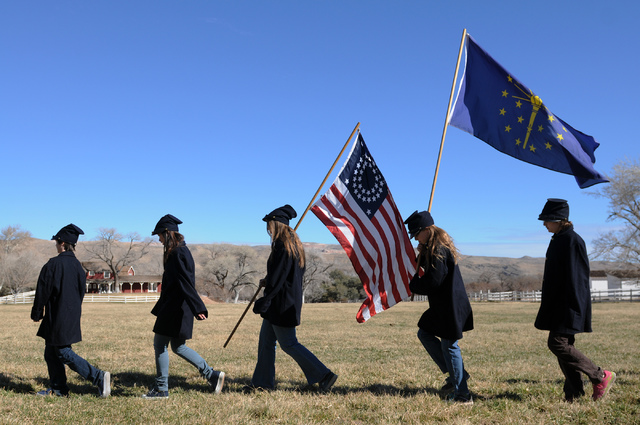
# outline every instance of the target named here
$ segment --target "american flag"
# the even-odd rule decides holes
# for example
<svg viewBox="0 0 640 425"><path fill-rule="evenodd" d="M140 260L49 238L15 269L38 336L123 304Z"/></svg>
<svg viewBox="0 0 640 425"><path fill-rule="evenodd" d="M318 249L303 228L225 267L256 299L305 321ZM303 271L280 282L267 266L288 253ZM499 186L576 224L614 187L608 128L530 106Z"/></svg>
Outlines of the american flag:
<svg viewBox="0 0 640 425"><path fill-rule="evenodd" d="M384 178L375 163L366 146L362 135L358 133L358 137L340 173L328 191L312 206L312 211L327 227L345 250L363 284L367 297L356 315L357 322L363 323L375 314L387 309L411 295L409 288L409 282L415 271L415 254L401 217Z"/></svg>

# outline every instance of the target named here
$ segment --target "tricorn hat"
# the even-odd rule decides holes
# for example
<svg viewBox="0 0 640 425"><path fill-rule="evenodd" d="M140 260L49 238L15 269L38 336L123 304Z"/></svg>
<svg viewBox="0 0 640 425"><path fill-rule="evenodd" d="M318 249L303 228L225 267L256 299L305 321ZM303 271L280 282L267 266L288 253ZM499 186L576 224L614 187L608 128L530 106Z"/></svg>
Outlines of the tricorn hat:
<svg viewBox="0 0 640 425"><path fill-rule="evenodd" d="M61 241L75 245L77 243L79 235L85 234L78 226L73 224L69 224L58 231L60 232L53 236L51 240Z"/></svg>
<svg viewBox="0 0 640 425"><path fill-rule="evenodd" d="M549 198L540 214L538 219L542 221L553 222L558 222L564 219L569 219L569 206L567 201L563 199L553 198Z"/></svg>
<svg viewBox="0 0 640 425"><path fill-rule="evenodd" d="M266 222L274 220L280 222L284 224L289 225L290 219L297 217L297 214L293 207L287 204L274 210L265 216L262 220Z"/></svg>
<svg viewBox="0 0 640 425"><path fill-rule="evenodd" d="M432 225L434 225L434 221L429 211L424 211L418 212L417 210L409 216L404 222L407 226L409 232L410 238L414 238L421 230Z"/></svg>
<svg viewBox="0 0 640 425"><path fill-rule="evenodd" d="M171 214L167 214L160 219L156 225L154 231L153 229L152 236L167 231L178 231L178 225L183 222Z"/></svg>

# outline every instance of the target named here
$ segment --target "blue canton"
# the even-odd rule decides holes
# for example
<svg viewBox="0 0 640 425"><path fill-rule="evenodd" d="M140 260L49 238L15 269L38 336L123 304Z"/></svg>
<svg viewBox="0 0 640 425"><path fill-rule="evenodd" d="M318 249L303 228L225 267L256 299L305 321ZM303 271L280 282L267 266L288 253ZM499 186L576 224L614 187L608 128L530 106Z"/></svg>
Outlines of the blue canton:
<svg viewBox="0 0 640 425"><path fill-rule="evenodd" d="M357 203L365 214L370 218L375 214L387 196L388 188L385 180L368 150L361 134L359 134L355 145L352 151L349 159L339 176L340 179L345 185Z"/></svg>

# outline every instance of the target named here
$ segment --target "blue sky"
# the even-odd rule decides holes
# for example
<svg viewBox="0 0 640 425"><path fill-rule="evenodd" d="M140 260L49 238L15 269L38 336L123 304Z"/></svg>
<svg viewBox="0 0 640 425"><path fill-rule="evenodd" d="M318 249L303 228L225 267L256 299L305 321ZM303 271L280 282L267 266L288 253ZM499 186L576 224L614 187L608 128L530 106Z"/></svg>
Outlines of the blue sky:
<svg viewBox="0 0 640 425"><path fill-rule="evenodd" d="M0 3L0 125L2 197L0 201L0 227L18 224L38 238L47 239L70 221L85 229L84 240L95 238L101 226L148 236L160 217L169 212L185 222L180 228L189 243L265 244L269 242L261 217L286 202L302 213L357 122L404 218L415 210L427 209L459 46L464 27L491 56L535 92L555 115L600 141L595 168L606 175L622 158L638 159L640 148L635 131L640 91L634 76L640 66L637 51L640 5L630 1L616 5L594 1L538 2L476 1L143 1L31 1ZM600 233L617 225L607 221L608 201L587 195L599 186L581 191L572 176L556 173L510 158L468 134L449 127L431 211L437 224L450 232L463 254L517 257L544 256L549 237L537 216L549 196L569 199L573 224L588 244ZM304 242L336 243L335 239L311 212L297 230ZM324 192L339 172L338 166L325 186Z"/></svg>

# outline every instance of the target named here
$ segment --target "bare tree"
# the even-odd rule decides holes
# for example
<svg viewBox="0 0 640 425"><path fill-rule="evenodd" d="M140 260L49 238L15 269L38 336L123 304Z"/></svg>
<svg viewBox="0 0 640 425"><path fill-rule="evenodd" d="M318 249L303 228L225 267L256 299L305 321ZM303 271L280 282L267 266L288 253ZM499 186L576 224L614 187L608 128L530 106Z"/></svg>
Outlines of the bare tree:
<svg viewBox="0 0 640 425"><path fill-rule="evenodd" d="M12 294L16 294L35 287L38 277L40 261L33 252L25 252L23 253L11 253L0 258L0 272L2 276L1 280L3 281L2 286Z"/></svg>
<svg viewBox="0 0 640 425"><path fill-rule="evenodd" d="M32 237L31 232L21 230L21 225L17 225L13 226L6 226L0 230L0 255L5 254L9 254L22 244L28 239Z"/></svg>
<svg viewBox="0 0 640 425"><path fill-rule="evenodd" d="M20 225L6 226L0 230L0 293L7 290L16 293L34 283L35 279L32 272L27 270L36 269L35 273L37 278L37 266L32 255L20 255L20 247L32 236L30 232L21 230ZM28 264L21 264L20 260L28 261Z"/></svg>
<svg viewBox="0 0 640 425"><path fill-rule="evenodd" d="M594 249L592 253L593 258L611 261L619 261L638 266L640 262L640 164L636 161L626 159L617 163L613 168L613 174L609 176L610 184L601 186L599 193L591 193L593 196L609 199L609 214L608 221L615 221L621 224L621 228L601 234L593 243Z"/></svg>
<svg viewBox="0 0 640 425"><path fill-rule="evenodd" d="M328 272L334 265L329 264L324 261L321 256L315 253L307 253L305 260L306 266L302 284L303 292L303 304L306 297L311 294L316 290L320 288L323 283L327 283L330 279Z"/></svg>
<svg viewBox="0 0 640 425"><path fill-rule="evenodd" d="M149 246L152 242L152 238L148 238L142 239L139 234L134 232L126 235L119 234L115 228L100 228L94 243L87 243L83 245L90 255L92 259L100 260L106 264L114 278L114 291L119 292L119 278L118 274L123 267L132 265L147 254Z"/></svg>
<svg viewBox="0 0 640 425"><path fill-rule="evenodd" d="M205 257L202 261L202 270L200 274L205 291L209 296L213 294L219 297L233 300L237 304L242 289L249 286L257 287L257 283L261 276L258 266L261 262L257 262L255 253L250 247L242 246L214 245L207 247Z"/></svg>
<svg viewBox="0 0 640 425"><path fill-rule="evenodd" d="M508 272L503 270L497 274L498 285L502 291L510 291L514 290L515 282L515 276Z"/></svg>

